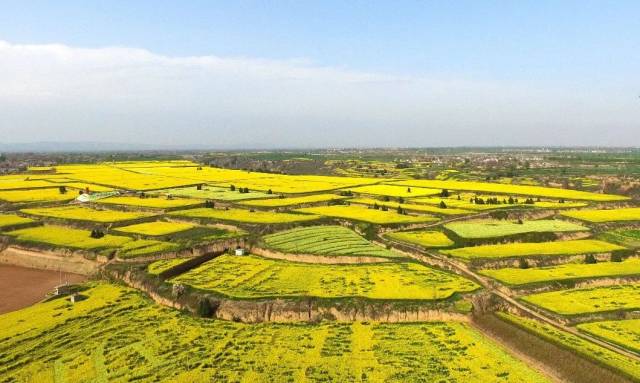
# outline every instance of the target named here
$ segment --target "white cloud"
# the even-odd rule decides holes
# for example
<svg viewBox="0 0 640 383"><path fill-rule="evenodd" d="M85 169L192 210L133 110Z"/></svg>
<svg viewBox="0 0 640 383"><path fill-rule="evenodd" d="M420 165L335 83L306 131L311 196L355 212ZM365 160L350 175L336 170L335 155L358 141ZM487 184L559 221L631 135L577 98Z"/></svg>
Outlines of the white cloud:
<svg viewBox="0 0 640 383"><path fill-rule="evenodd" d="M304 60L277 61L250 58L194 57L168 57L140 49L121 47L86 49L57 44L43 45L18 45L0 41L0 133L4 142L77 140L191 145L284 147L349 146L388 146L583 144L631 145L640 126L640 106L636 97L625 89L577 88L558 85L390 75L319 66Z"/></svg>

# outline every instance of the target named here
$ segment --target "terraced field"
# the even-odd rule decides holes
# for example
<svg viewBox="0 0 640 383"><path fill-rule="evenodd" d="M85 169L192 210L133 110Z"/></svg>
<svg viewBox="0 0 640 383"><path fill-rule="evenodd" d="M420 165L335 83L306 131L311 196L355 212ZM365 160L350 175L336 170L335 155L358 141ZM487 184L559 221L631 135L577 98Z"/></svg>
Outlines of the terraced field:
<svg viewBox="0 0 640 383"><path fill-rule="evenodd" d="M396 240L419 245L427 248L444 247L448 247L454 245L454 242L447 237L444 233L437 231L429 231L417 230L415 231L403 231L387 233L383 236Z"/></svg>
<svg viewBox="0 0 640 383"><path fill-rule="evenodd" d="M577 325L577 328L583 331L591 334L595 336L609 341L636 352L640 352L640 319L630 319L626 320L619 320L585 323Z"/></svg>
<svg viewBox="0 0 640 383"><path fill-rule="evenodd" d="M522 299L530 303L563 315L570 315L592 313L619 310L625 310L640 309L640 284L632 284L567 290L542 293L525 296Z"/></svg>
<svg viewBox="0 0 640 383"><path fill-rule="evenodd" d="M316 194L314 195L285 198L275 198L255 200L240 202L241 205L267 207L280 207L298 205L302 204L332 201L344 199L348 197L343 197L336 194Z"/></svg>
<svg viewBox="0 0 640 383"><path fill-rule="evenodd" d="M521 223L509 221L495 220L478 220L476 221L453 222L444 225L444 227L452 231L457 235L463 238L471 239L500 237L504 236L536 232L565 232L586 231L590 228L581 225L565 221L557 220L527 220Z"/></svg>
<svg viewBox="0 0 640 383"><path fill-rule="evenodd" d="M13 226L25 224L35 222L31 219L13 214L0 214L0 229Z"/></svg>
<svg viewBox="0 0 640 383"><path fill-rule="evenodd" d="M297 228L265 236L263 239L266 245L270 248L288 253L311 254L338 256L363 256L386 257L395 258L403 255L373 244L351 230L341 226L313 226L307 227Z"/></svg>
<svg viewBox="0 0 640 383"><path fill-rule="evenodd" d="M356 265L333 265L298 263L268 259L255 256L237 256L223 255L173 279L172 282L185 284L201 290L214 292L235 298L302 297L309 296L325 298L360 297L375 299L403 299L424 300L445 299L457 292L469 292L479 288L476 284L459 276L432 269L416 263L383 263Z"/></svg>
<svg viewBox="0 0 640 383"><path fill-rule="evenodd" d="M408 187L384 184L377 184L375 185L362 186L349 189L354 193L386 196L395 197L403 197L407 198L412 197L429 196L439 194L442 190L416 187Z"/></svg>
<svg viewBox="0 0 640 383"><path fill-rule="evenodd" d="M393 182L393 184L405 186L418 187L453 190L472 191L512 195L533 196L574 200L601 201L616 201L627 200L627 197L608 194L603 194L573 190L535 186L517 185L508 185L495 183L462 181L440 180L406 180L402 181Z"/></svg>
<svg viewBox="0 0 640 383"><path fill-rule="evenodd" d="M119 196L117 197L113 197L97 200L96 202L103 204L134 206L154 208L173 208L191 206L204 203L202 201L197 199L173 198L172 199L153 197L147 197L143 198L131 196Z"/></svg>
<svg viewBox="0 0 640 383"><path fill-rule="evenodd" d="M96 252L107 251L118 251L118 257L123 258L131 258L161 252L176 250L179 246L173 243L151 240L135 240L129 237L108 234L100 238L91 238L89 230L81 230L63 226L49 225L11 231L5 234L13 237L17 241L24 244L31 244L49 247L62 247L66 248L88 250Z"/></svg>
<svg viewBox="0 0 640 383"><path fill-rule="evenodd" d="M568 211L561 213L565 216L585 221L597 223L620 221L640 221L640 208L623 208L619 209L583 210Z"/></svg>
<svg viewBox="0 0 640 383"><path fill-rule="evenodd" d="M131 220L141 218L152 216L152 213L144 212L121 211L113 210L98 210L76 205L63 206L46 208L37 208L21 209L22 212L30 215L63 219L104 223L108 223Z"/></svg>
<svg viewBox="0 0 640 383"><path fill-rule="evenodd" d="M271 224L299 222L314 220L320 218L316 215L308 214L300 214L282 213L266 211L254 211L243 209L224 209L202 208L190 209L171 212L168 215L190 218L213 220L231 221L258 224Z"/></svg>
<svg viewBox="0 0 640 383"><path fill-rule="evenodd" d="M636 229L618 229L616 230L612 230L601 233L598 237L600 239L627 247L632 248L636 248L640 247L640 230Z"/></svg>
<svg viewBox="0 0 640 383"><path fill-rule="evenodd" d="M197 226L193 225L194 224L179 222L172 222L157 221L153 222L149 222L121 227L117 228L117 231L122 232L152 236L160 236L179 232L191 229Z"/></svg>
<svg viewBox="0 0 640 383"><path fill-rule="evenodd" d="M453 383L488 382L543 383L545 378L464 323L375 324L351 323L297 324L266 324L252 325L222 321L202 320L153 304L139 292L119 286L98 283L83 293L89 299L73 304L65 300L56 300L0 316L0 326L7 330L0 333L0 355L12 357L1 359L0 374L6 381L48 383L52 382L117 381L169 381L186 383L210 381L229 382L253 382L386 381L393 382L444 381Z"/></svg>
<svg viewBox="0 0 640 383"><path fill-rule="evenodd" d="M78 195L67 190L67 193L60 193L59 188L38 188L40 189L20 190L16 190L0 191L0 201L15 203L45 202L68 201L73 200Z"/></svg>
<svg viewBox="0 0 640 383"><path fill-rule="evenodd" d="M133 239L125 236L107 235L98 239L90 237L90 231L71 228L70 227L51 225L47 225L11 231L5 234L12 236L19 242L41 244L89 250L99 250L103 249L118 248Z"/></svg>
<svg viewBox="0 0 640 383"><path fill-rule="evenodd" d="M432 213L443 215L459 215L472 213L470 211L456 208L442 208L434 206L421 204L402 203L387 201L382 201L370 198L356 198L349 201L353 203L362 204L372 207L375 205L381 206L385 206L391 209L396 209L399 205L404 209L414 211Z"/></svg>
<svg viewBox="0 0 640 383"><path fill-rule="evenodd" d="M517 325L522 327L530 332L559 345L574 351L588 359L592 359L606 366L610 366L615 370L621 371L636 380L640 380L640 362L634 360L574 335L560 330L549 325L543 324L537 321L505 313L497 314L502 318Z"/></svg>
<svg viewBox="0 0 640 383"><path fill-rule="evenodd" d="M155 261L148 265L147 270L148 273L154 275L158 275L165 271L170 269L190 259L191 258L174 258L170 259L164 259Z"/></svg>
<svg viewBox="0 0 640 383"><path fill-rule="evenodd" d="M502 258L526 256L552 256L603 253L624 249L624 247L617 245L597 240L572 240L570 241L547 242L535 243L515 243L466 247L448 250L441 250L442 253L467 260L471 260L477 258Z"/></svg>
<svg viewBox="0 0 640 383"><path fill-rule="evenodd" d="M392 224L415 223L430 222L438 220L435 217L426 215L415 216L399 214L395 211L386 211L378 210L356 205L336 205L330 206L313 207L297 209L298 212L313 214L330 217L347 219L378 224Z"/></svg>
<svg viewBox="0 0 640 383"><path fill-rule="evenodd" d="M626 276L635 275L640 276L640 259L634 258L630 258L622 262L601 262L594 264L566 264L546 267L522 269L516 268L490 269L480 271L480 274L491 277L509 285L519 285L564 280L577 280L589 278Z"/></svg>
<svg viewBox="0 0 640 383"><path fill-rule="evenodd" d="M229 187L218 187L209 185L205 185L199 190L195 186L180 188L167 189L158 191L158 192L166 195L170 194L174 196L186 197L200 199L205 199L229 201L238 201L252 199L273 198L272 194L250 190L248 193L241 193L239 190L231 191Z"/></svg>

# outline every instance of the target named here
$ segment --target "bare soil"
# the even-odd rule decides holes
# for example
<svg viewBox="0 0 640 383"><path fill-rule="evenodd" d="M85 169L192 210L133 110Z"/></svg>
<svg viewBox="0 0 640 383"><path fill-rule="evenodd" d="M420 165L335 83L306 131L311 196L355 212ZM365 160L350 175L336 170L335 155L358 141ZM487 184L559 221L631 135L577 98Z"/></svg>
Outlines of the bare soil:
<svg viewBox="0 0 640 383"><path fill-rule="evenodd" d="M0 264L0 314L6 313L30 306L44 299L46 294L52 291L54 287L67 281L70 283L77 283L85 281L87 277L82 275L66 273L61 274L56 271L34 269Z"/></svg>

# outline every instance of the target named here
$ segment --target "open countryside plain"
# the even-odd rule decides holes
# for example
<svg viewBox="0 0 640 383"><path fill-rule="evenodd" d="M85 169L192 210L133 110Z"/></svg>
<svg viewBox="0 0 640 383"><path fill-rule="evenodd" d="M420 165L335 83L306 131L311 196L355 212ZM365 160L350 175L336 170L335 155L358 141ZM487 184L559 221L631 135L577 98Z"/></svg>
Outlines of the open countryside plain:
<svg viewBox="0 0 640 383"><path fill-rule="evenodd" d="M0 317L0 382L174 381L305 382L462 382L639 381L637 334L639 259L635 249L637 228L629 196L535 185L537 175L513 184L485 182L473 179L436 180L349 176L268 173L218 167L179 159L68 164L32 169L0 178L0 198L6 193L0 208L1 263L44 269L70 285L55 294L51 281L34 279L40 299L26 298ZM536 356L538 348L568 352L582 370L567 374L567 365ZM592 217L600 210L625 216L615 227L603 226L610 221ZM519 338L506 335L519 331L536 338L536 347L526 347ZM356 169L336 169L336 174L358 174L362 162L354 162ZM442 177L464 177L464 171L442 171ZM64 277L75 271L85 275L79 278ZM500 332L486 323L500 323Z"/></svg>

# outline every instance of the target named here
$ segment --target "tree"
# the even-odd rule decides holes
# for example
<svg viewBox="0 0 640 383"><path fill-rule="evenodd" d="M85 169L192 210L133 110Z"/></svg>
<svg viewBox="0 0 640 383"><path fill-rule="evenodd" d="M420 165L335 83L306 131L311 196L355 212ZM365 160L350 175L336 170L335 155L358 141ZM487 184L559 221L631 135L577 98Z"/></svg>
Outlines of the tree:
<svg viewBox="0 0 640 383"><path fill-rule="evenodd" d="M207 299L204 298L199 300L197 312L198 316L202 317L207 318L212 316L212 309L210 303Z"/></svg>
<svg viewBox="0 0 640 383"><path fill-rule="evenodd" d="M384 196L383 201L388 202L390 201L390 197L388 196Z"/></svg>
<svg viewBox="0 0 640 383"><path fill-rule="evenodd" d="M442 209L446 209L447 207L446 203L444 201L440 201L439 207Z"/></svg>
<svg viewBox="0 0 640 383"><path fill-rule="evenodd" d="M508 200L508 204L514 204L515 201L514 201L513 197L510 196Z"/></svg>
<svg viewBox="0 0 640 383"><path fill-rule="evenodd" d="M523 225L523 223L522 219L519 218L517 221L517 224L522 225Z"/></svg>
<svg viewBox="0 0 640 383"><path fill-rule="evenodd" d="M593 254L588 254L584 256L586 257L585 258L584 263L587 264L595 264L598 262Z"/></svg>
<svg viewBox="0 0 640 383"><path fill-rule="evenodd" d="M407 189L407 193L411 193L411 189L409 186Z"/></svg>
<svg viewBox="0 0 640 383"><path fill-rule="evenodd" d="M404 212L403 208L399 205L398 205L397 209L397 213L399 214L403 214Z"/></svg>
<svg viewBox="0 0 640 383"><path fill-rule="evenodd" d="M620 253L616 251L613 251L611 254L610 262L622 262L622 257Z"/></svg>
<svg viewBox="0 0 640 383"><path fill-rule="evenodd" d="M66 194L67 192L66 186L62 185L64 186L59 186L59 193L62 194Z"/></svg>
<svg viewBox="0 0 640 383"><path fill-rule="evenodd" d="M460 201L461 199L461 197L459 193L457 196L457 200Z"/></svg>
<svg viewBox="0 0 640 383"><path fill-rule="evenodd" d="M440 197L445 197L445 198L450 196L450 194L448 190L446 189L442 189L441 194L440 192Z"/></svg>
<svg viewBox="0 0 640 383"><path fill-rule="evenodd" d="M518 267L521 269L528 269L529 267L529 265L526 259L522 257L518 259Z"/></svg>
<svg viewBox="0 0 640 383"><path fill-rule="evenodd" d="M202 184L198 184L196 187L197 190L202 190Z"/></svg>
<svg viewBox="0 0 640 383"><path fill-rule="evenodd" d="M273 194L273 193L272 189L268 189L267 194Z"/></svg>
<svg viewBox="0 0 640 383"><path fill-rule="evenodd" d="M403 202L404 204L404 198L402 197L398 197L398 203L402 204Z"/></svg>
<svg viewBox="0 0 640 383"><path fill-rule="evenodd" d="M376 203L374 203L373 208L377 210L380 208L378 204Z"/></svg>
<svg viewBox="0 0 640 383"><path fill-rule="evenodd" d="M384 211L388 211L388 207L386 205L382 205L381 210Z"/></svg>
<svg viewBox="0 0 640 383"><path fill-rule="evenodd" d="M236 189L235 185L230 185L230 191L235 191Z"/></svg>

